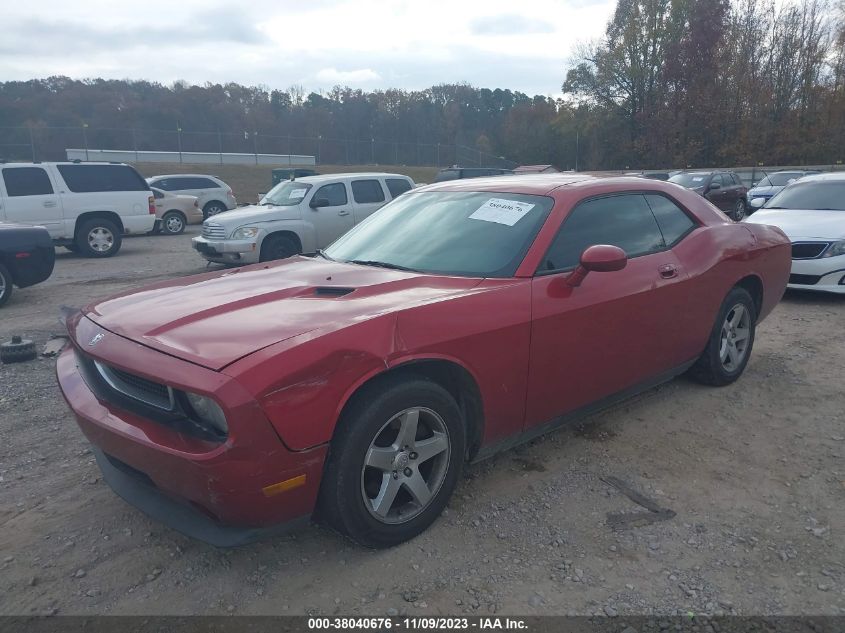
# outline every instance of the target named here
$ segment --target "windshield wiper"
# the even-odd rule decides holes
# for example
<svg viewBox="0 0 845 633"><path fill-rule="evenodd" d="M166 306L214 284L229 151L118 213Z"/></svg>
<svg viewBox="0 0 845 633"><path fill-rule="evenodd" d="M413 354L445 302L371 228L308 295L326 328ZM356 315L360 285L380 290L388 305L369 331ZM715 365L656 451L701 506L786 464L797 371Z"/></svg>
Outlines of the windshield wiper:
<svg viewBox="0 0 845 633"><path fill-rule="evenodd" d="M419 272L414 269L386 262L371 260L351 260L346 263L350 263L360 265L377 267L396 270L414 272Z"/></svg>

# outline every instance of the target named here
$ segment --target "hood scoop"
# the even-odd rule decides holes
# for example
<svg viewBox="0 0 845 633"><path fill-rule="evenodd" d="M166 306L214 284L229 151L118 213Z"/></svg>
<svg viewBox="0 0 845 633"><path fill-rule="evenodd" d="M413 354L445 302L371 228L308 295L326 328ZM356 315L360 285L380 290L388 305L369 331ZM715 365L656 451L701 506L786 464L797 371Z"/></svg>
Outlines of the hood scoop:
<svg viewBox="0 0 845 633"><path fill-rule="evenodd" d="M341 297L354 292L355 288L347 287L318 286L314 288L313 296L318 297Z"/></svg>

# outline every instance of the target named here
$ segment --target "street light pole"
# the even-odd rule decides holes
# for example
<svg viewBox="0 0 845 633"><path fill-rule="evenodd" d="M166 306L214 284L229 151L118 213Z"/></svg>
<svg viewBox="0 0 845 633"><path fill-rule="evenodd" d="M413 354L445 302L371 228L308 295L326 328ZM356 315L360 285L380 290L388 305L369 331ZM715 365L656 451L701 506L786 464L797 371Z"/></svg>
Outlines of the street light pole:
<svg viewBox="0 0 845 633"><path fill-rule="evenodd" d="M87 132L88 124L83 122L82 129L83 137L85 153L85 159L87 163L89 159L89 153L87 136Z"/></svg>

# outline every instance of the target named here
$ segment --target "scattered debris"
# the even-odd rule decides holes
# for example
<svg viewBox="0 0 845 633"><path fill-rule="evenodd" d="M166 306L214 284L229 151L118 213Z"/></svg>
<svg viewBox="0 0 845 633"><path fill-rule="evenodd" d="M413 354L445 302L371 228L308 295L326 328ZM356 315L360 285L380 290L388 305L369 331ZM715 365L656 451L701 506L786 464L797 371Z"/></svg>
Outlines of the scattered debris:
<svg viewBox="0 0 845 633"><path fill-rule="evenodd" d="M54 357L58 355L67 343L68 339L67 335L53 335L46 343L42 351L41 355L45 357Z"/></svg>
<svg viewBox="0 0 845 633"><path fill-rule="evenodd" d="M638 527L674 518L677 514L672 510L663 508L658 504L635 490L625 482L613 476L608 476L600 479L606 483L612 486L634 502L648 510L648 512L624 513L607 513L607 523L612 529L634 527Z"/></svg>

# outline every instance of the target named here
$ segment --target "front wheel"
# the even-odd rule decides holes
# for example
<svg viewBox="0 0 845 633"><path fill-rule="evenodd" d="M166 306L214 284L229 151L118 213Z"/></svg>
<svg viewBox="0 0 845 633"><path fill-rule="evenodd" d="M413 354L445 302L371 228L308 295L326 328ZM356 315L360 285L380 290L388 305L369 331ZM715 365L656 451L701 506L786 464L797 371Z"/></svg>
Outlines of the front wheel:
<svg viewBox="0 0 845 633"><path fill-rule="evenodd" d="M749 360L754 341L757 315L754 302L750 294L744 288L734 287L722 303L716 322L708 340L707 346L702 354L690 370L690 375L700 382L715 386L724 386L737 380L744 370Z"/></svg>
<svg viewBox="0 0 845 633"><path fill-rule="evenodd" d="M437 384L422 377L407 375L387 380L358 397L342 417L332 443L320 493L320 512L330 525L362 545L377 548L393 546L417 536L435 521L451 497L462 468L465 446L465 430L459 407L450 394Z"/></svg>
<svg viewBox="0 0 845 633"><path fill-rule="evenodd" d="M742 220L746 217L747 211L746 203L744 199L740 198L735 205L732 213L732 217L736 222L740 222Z"/></svg>
<svg viewBox="0 0 845 633"><path fill-rule="evenodd" d="M268 235L262 243L259 255L259 261L263 262L284 259L299 254L301 250L298 244L291 237L282 234Z"/></svg>

